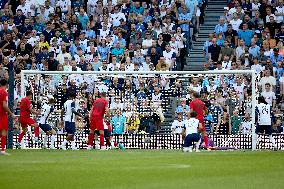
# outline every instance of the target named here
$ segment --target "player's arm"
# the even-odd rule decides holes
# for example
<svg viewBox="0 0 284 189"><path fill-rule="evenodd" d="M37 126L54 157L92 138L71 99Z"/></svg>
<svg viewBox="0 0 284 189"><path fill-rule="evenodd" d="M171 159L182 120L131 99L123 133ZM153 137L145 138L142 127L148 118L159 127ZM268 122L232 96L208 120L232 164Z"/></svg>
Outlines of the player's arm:
<svg viewBox="0 0 284 189"><path fill-rule="evenodd" d="M217 134L218 131L221 123L221 112L219 112L218 115L218 121L215 132Z"/></svg>
<svg viewBox="0 0 284 189"><path fill-rule="evenodd" d="M75 108L72 108L72 113L75 114L75 115L80 117L83 118L84 116L76 111Z"/></svg>
<svg viewBox="0 0 284 189"><path fill-rule="evenodd" d="M184 140L186 136L186 131L185 127L183 127L182 131L181 135L182 133L182 139Z"/></svg>
<svg viewBox="0 0 284 189"><path fill-rule="evenodd" d="M201 132L202 132L203 128L203 127L202 123L199 123L198 127L198 131Z"/></svg>
<svg viewBox="0 0 284 189"><path fill-rule="evenodd" d="M15 116L14 113L12 113L8 106L6 101L3 101L3 108L5 112L7 112L14 120Z"/></svg>
<svg viewBox="0 0 284 189"><path fill-rule="evenodd" d="M208 108L204 105L203 111L204 115L207 115L208 113Z"/></svg>

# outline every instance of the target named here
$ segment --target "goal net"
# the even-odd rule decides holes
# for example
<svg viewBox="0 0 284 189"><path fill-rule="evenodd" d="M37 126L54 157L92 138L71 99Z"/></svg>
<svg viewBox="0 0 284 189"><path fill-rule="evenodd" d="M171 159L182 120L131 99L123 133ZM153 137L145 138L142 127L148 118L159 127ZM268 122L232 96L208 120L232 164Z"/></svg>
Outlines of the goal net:
<svg viewBox="0 0 284 189"><path fill-rule="evenodd" d="M124 143L126 147L133 148L153 148L160 149L164 148L177 149L182 147L182 139L179 134L182 126L180 122L187 118L187 114L190 110L189 105L193 92L198 92L208 108L208 113L205 117L205 124L206 130L215 146L220 147L229 147L240 149L256 149L256 145L252 139L255 135L255 110L257 93L256 84L256 76L254 71L248 70L226 71L184 71L180 72L172 71L129 72L121 71L106 72L84 71L62 71L58 72L44 71L34 71L30 70L21 72L21 85L16 85L15 92L15 99L18 104L28 89L33 92L33 99L34 107L40 109L45 102L51 97L56 98L56 109L62 109L64 103L68 97L69 91L75 91L77 96L76 101L76 106L81 113L88 114L92 105L93 100L99 97L100 92L107 92L109 103L109 107L112 113L112 119L108 121L113 129L112 133L116 141ZM88 131L88 120L83 120L78 118L76 126L77 128L76 136L77 144L83 148ZM48 122L55 128L58 134L57 140L58 144L64 134L64 128L61 128L59 122L60 116L54 112L50 117ZM264 146L261 148L268 148L271 146Z"/></svg>

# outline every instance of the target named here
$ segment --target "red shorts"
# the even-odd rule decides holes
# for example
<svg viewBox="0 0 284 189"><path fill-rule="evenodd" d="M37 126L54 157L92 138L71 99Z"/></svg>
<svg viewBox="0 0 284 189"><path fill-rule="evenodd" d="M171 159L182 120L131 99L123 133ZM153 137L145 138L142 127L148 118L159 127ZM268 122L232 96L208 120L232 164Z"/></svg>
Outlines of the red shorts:
<svg viewBox="0 0 284 189"><path fill-rule="evenodd" d="M26 118L20 117L19 120L20 123L22 128L26 128L28 125L32 125L36 123L34 119L30 118Z"/></svg>
<svg viewBox="0 0 284 189"><path fill-rule="evenodd" d="M92 117L90 120L90 130L104 130L103 118L97 117Z"/></svg>
<svg viewBox="0 0 284 189"><path fill-rule="evenodd" d="M8 116L0 116L0 130L6 130L7 132L8 128Z"/></svg>

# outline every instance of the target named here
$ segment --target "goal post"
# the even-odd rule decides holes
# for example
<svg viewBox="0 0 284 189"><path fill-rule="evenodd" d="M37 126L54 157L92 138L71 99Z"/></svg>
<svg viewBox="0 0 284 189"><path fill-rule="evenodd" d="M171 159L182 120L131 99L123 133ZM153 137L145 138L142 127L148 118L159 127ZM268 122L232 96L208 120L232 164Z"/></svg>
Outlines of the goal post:
<svg viewBox="0 0 284 189"><path fill-rule="evenodd" d="M72 75L70 74L79 75L85 74L94 75L101 75L99 76L106 75L142 75L146 76L153 75L184 76L185 78L187 74L192 76L197 75L212 75L210 76L217 75L232 75L236 74L241 75L250 75L251 77L251 90L252 96L251 103L252 109L251 113L252 131L252 150L256 150L256 142L255 137L256 139L255 128L255 108L257 103L256 100L256 89L257 85L256 80L256 74L255 70L223 70L201 71L44 71L26 70L22 70L21 73L21 97L25 97L25 86L24 81L26 76L29 75L38 75L36 74L45 75Z"/></svg>

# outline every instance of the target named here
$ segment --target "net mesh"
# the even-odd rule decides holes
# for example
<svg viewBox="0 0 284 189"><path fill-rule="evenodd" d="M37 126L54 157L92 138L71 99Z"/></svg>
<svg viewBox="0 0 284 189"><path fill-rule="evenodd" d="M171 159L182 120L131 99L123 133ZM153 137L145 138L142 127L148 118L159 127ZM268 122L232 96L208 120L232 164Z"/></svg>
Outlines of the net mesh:
<svg viewBox="0 0 284 189"><path fill-rule="evenodd" d="M199 92L209 111L209 113L206 118L206 129L208 133L219 134L251 134L251 75L247 74L233 74L229 75L219 74L170 74L136 74L58 74L54 75L42 74L27 74L24 78L24 91L31 90L33 93L33 101L34 105L38 110L51 97L56 98L56 109L62 109L64 103L67 99L70 92L75 91L77 95L76 101L81 112L87 114L90 110L94 99L98 98L100 92L107 92L110 108L112 111L113 115L119 112L125 116L129 122L129 133L136 133L140 131L144 131L151 134L158 133L163 134L172 133L172 124L181 114L185 120L189 109L189 104L191 100L191 94L194 92ZM54 113L50 116L49 123L55 127L58 127L59 115ZM88 130L88 125L87 120L78 120L78 131ZM153 126L150 130L148 121L146 126L144 123L146 119L151 119ZM20 102L20 95L16 96L16 103ZM16 88L16 94L20 94L19 87ZM57 128L59 131L64 132L62 128ZM229 118L233 121L230 125Z"/></svg>

